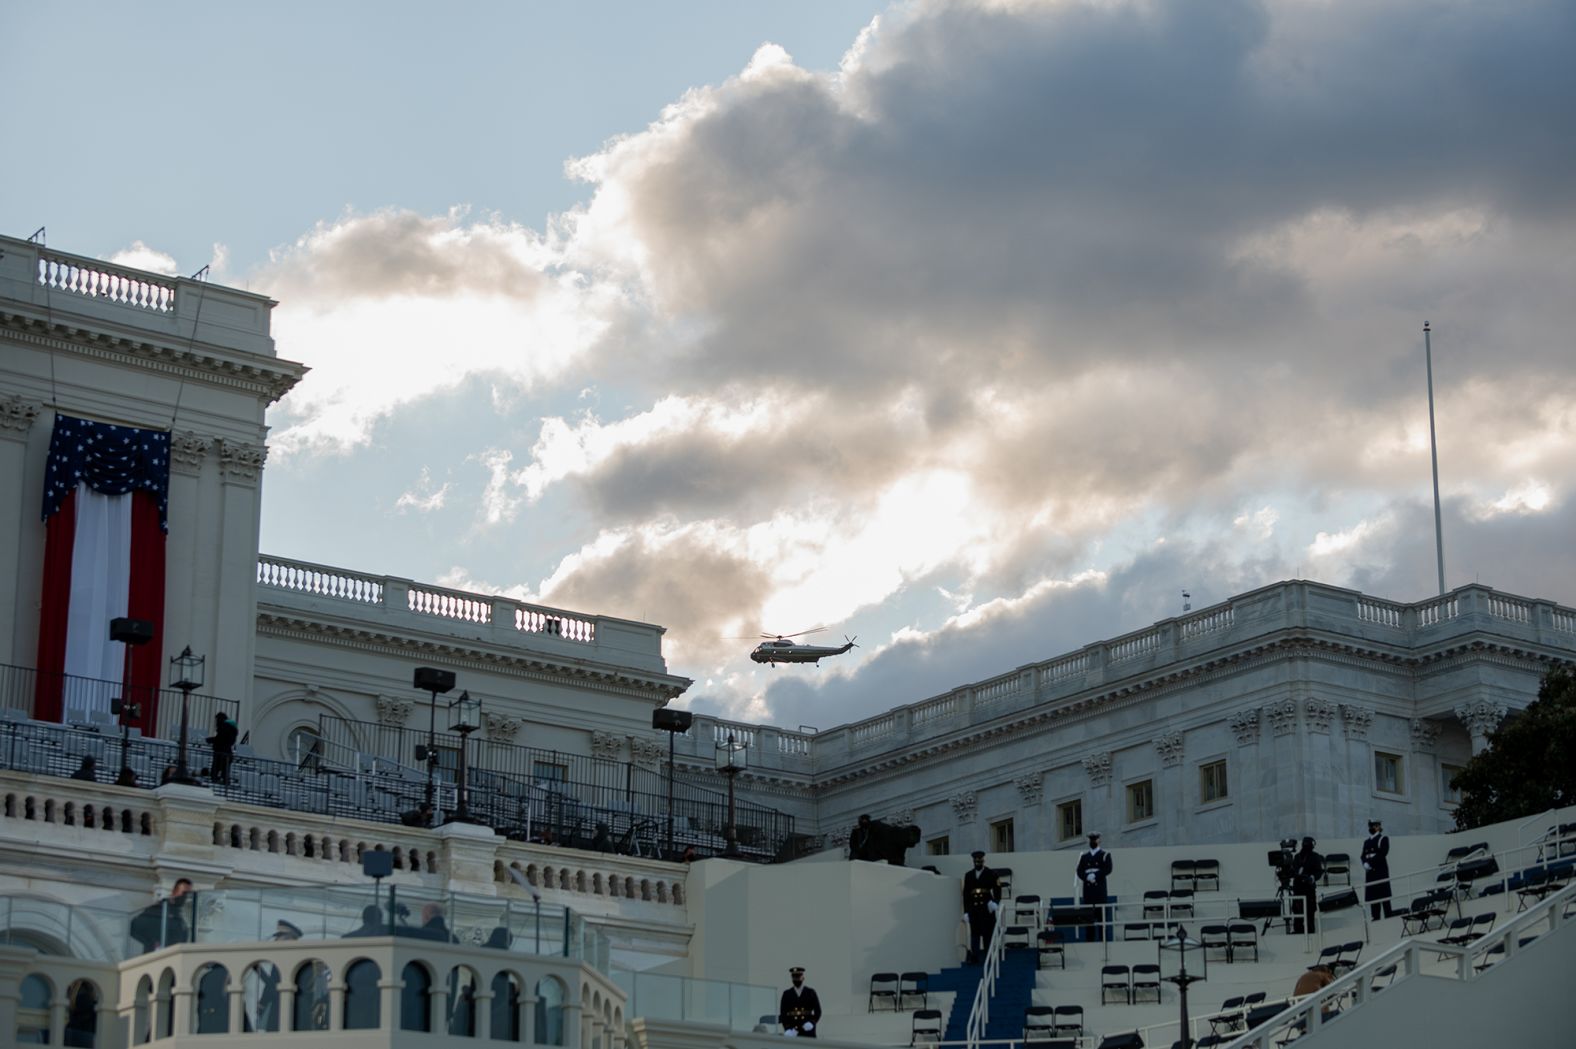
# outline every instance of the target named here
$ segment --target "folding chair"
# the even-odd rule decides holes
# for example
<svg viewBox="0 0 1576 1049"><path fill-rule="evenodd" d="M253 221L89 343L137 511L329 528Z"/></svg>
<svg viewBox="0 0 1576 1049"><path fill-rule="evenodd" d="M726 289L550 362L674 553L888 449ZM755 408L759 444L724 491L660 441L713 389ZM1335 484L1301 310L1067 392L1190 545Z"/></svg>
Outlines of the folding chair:
<svg viewBox="0 0 1576 1049"><path fill-rule="evenodd" d="M1195 860L1195 891L1220 890L1220 861L1213 859Z"/></svg>
<svg viewBox="0 0 1576 1049"><path fill-rule="evenodd" d="M1113 991L1119 992L1122 996L1124 1004L1132 1004L1132 992L1131 971L1128 965L1104 965L1101 970L1102 1005L1106 1003L1107 996Z"/></svg>
<svg viewBox="0 0 1576 1049"><path fill-rule="evenodd" d="M1327 886L1335 884L1334 878L1341 878L1343 884L1351 885L1351 859L1349 854L1342 852L1336 852L1325 855L1325 867L1324 884Z"/></svg>
<svg viewBox="0 0 1576 1049"><path fill-rule="evenodd" d="M1253 951L1253 961L1258 962L1258 928L1251 923L1241 922L1233 922L1228 925L1228 931L1231 955L1231 960L1235 960L1239 951Z"/></svg>
<svg viewBox="0 0 1576 1049"><path fill-rule="evenodd" d="M1194 915L1193 890L1172 890L1169 894L1169 902L1168 907L1170 919L1185 918L1191 919Z"/></svg>
<svg viewBox="0 0 1576 1049"><path fill-rule="evenodd" d="M1332 945L1322 949L1319 953L1316 960L1316 964L1325 965L1330 966L1333 971L1342 950L1342 945Z"/></svg>
<svg viewBox="0 0 1576 1049"><path fill-rule="evenodd" d="M1239 995L1226 998L1215 1015L1209 1017L1212 1033L1217 1034L1241 1030L1245 1014L1244 997Z"/></svg>
<svg viewBox="0 0 1576 1049"><path fill-rule="evenodd" d="M1164 920L1171 893L1167 890L1148 890L1143 893L1143 899L1142 916L1147 920Z"/></svg>
<svg viewBox="0 0 1576 1049"><path fill-rule="evenodd" d="M1196 886L1196 863L1192 860L1176 860L1171 863L1171 888L1193 890Z"/></svg>
<svg viewBox="0 0 1576 1049"><path fill-rule="evenodd" d="M1003 947L1009 949L1030 947L1032 931L1028 925L1012 925L1005 928L1003 932Z"/></svg>
<svg viewBox="0 0 1576 1049"><path fill-rule="evenodd" d="M873 974L870 979L867 1011L872 1012L878 999L890 1001L894 1012L899 1010L899 975L895 972L879 972Z"/></svg>
<svg viewBox="0 0 1576 1049"><path fill-rule="evenodd" d="M1078 1038L1082 1038L1084 1031L1084 1011L1082 1006L1072 1005L1055 1006L1055 1030L1058 1035L1069 1032Z"/></svg>
<svg viewBox="0 0 1576 1049"><path fill-rule="evenodd" d="M1151 926L1150 922L1129 922L1122 925L1123 940L1146 940L1150 939Z"/></svg>
<svg viewBox="0 0 1576 1049"><path fill-rule="evenodd" d="M1358 940L1342 944L1337 958L1332 964L1334 974L1338 976L1343 972L1356 967L1364 945L1363 941Z"/></svg>
<svg viewBox="0 0 1576 1049"><path fill-rule="evenodd" d="M997 876L999 890L1002 898L1007 899L1012 898L1013 869L1009 867L992 868Z"/></svg>
<svg viewBox="0 0 1576 1049"><path fill-rule="evenodd" d="M1025 1010L1023 1030L1023 1041L1053 1038L1055 1034L1054 1008L1049 1006L1031 1006Z"/></svg>
<svg viewBox="0 0 1576 1049"><path fill-rule="evenodd" d="M1042 916L1042 903L1040 895L1026 894L1015 897L1013 909L1013 923L1023 925L1028 925L1036 928L1040 925Z"/></svg>
<svg viewBox="0 0 1576 1049"><path fill-rule="evenodd" d="M1199 930L1199 940L1202 948L1206 953L1213 950L1223 952L1227 963L1232 962L1232 953L1230 936L1228 928L1225 924L1202 925Z"/></svg>
<svg viewBox="0 0 1576 1049"><path fill-rule="evenodd" d="M921 1008L928 1008L928 973L921 971L908 971L900 974L898 997L898 1008L903 1008L905 1000L919 997Z"/></svg>
<svg viewBox="0 0 1576 1049"><path fill-rule="evenodd" d="M1038 951L1037 968L1045 968L1051 958L1057 958L1062 969L1066 969L1066 959L1065 946L1061 939L1059 932L1053 929L1042 929L1037 936L1037 947Z"/></svg>
<svg viewBox="0 0 1576 1049"><path fill-rule="evenodd" d="M935 1045L940 1042L943 1034L942 1015L940 1010L932 1009L920 1009L913 1014L910 1046Z"/></svg>
<svg viewBox="0 0 1576 1049"><path fill-rule="evenodd" d="M1131 974L1132 999L1135 1004L1140 994L1153 992L1157 1005L1161 1000L1161 989L1160 968L1156 963L1132 965Z"/></svg>
<svg viewBox="0 0 1576 1049"><path fill-rule="evenodd" d="M1377 993L1387 988L1393 981L1398 971L1398 963L1375 970L1370 985L1371 991Z"/></svg>

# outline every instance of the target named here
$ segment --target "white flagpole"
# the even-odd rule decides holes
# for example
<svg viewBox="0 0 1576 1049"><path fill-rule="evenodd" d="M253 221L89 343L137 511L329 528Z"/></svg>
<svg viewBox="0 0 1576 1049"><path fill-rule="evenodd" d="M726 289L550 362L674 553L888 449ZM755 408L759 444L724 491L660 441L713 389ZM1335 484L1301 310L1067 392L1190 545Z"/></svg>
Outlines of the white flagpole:
<svg viewBox="0 0 1576 1049"><path fill-rule="evenodd" d="M1437 444L1435 429L1435 415L1431 358L1431 330L1429 322L1425 321L1423 328L1425 343L1425 361L1427 376L1434 509L1437 567L1439 592L1442 597L1446 592L1442 537L1441 509L1439 487Z"/></svg>

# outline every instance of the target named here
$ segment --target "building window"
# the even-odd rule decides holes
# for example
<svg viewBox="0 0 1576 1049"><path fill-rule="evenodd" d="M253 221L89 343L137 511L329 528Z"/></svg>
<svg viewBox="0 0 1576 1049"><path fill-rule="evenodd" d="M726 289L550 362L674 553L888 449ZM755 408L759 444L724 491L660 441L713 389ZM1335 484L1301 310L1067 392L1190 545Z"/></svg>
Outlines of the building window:
<svg viewBox="0 0 1576 1049"><path fill-rule="evenodd" d="M1057 809L1057 832L1059 841L1066 841L1082 837L1083 829L1081 799L1059 803Z"/></svg>
<svg viewBox="0 0 1576 1049"><path fill-rule="evenodd" d="M568 774L568 769L567 765L541 761L533 761L533 778L536 782L546 784L563 784L567 782Z"/></svg>
<svg viewBox="0 0 1576 1049"><path fill-rule="evenodd" d="M1206 804L1228 798L1227 764L1225 760L1218 760L1200 765L1200 804Z"/></svg>
<svg viewBox="0 0 1576 1049"><path fill-rule="evenodd" d="M1403 759L1400 755L1379 751L1375 751L1374 778L1375 790L1382 793L1403 795Z"/></svg>
<svg viewBox="0 0 1576 1049"><path fill-rule="evenodd" d="M927 840L927 851L928 855L937 856L944 856L949 854L950 850L950 843L949 836L943 835Z"/></svg>
<svg viewBox="0 0 1576 1049"><path fill-rule="evenodd" d="M1126 790L1127 823L1135 823L1149 820L1154 817L1154 801L1153 780L1146 779L1135 783L1128 784Z"/></svg>
<svg viewBox="0 0 1576 1049"><path fill-rule="evenodd" d="M1445 764L1441 764L1441 799L1444 804L1451 805L1459 805L1461 801L1461 792L1459 788L1452 786L1452 780L1464 771L1462 767Z"/></svg>
<svg viewBox="0 0 1576 1049"><path fill-rule="evenodd" d="M1014 851L1014 824L1011 818L1001 819L990 824L990 851L994 853L1005 853Z"/></svg>

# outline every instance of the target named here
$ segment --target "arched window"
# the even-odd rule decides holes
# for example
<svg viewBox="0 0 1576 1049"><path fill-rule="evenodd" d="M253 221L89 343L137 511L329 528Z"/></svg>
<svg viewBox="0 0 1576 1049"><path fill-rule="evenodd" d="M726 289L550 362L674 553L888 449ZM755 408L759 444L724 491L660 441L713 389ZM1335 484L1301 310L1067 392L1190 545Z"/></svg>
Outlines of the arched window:
<svg viewBox="0 0 1576 1049"><path fill-rule="evenodd" d="M292 1029L297 1031L329 1030L329 986L330 970L321 962L316 960L303 964L296 972L294 983L295 990Z"/></svg>
<svg viewBox="0 0 1576 1049"><path fill-rule="evenodd" d="M278 967L269 962L258 962L248 967L243 978L243 1031L248 1032L276 1032L280 1030L280 997L279 990L281 975Z"/></svg>
<svg viewBox="0 0 1576 1049"><path fill-rule="evenodd" d="M353 962L346 971L343 1023L343 1029L350 1030L377 1029L380 1025L380 1006L378 985L381 975L378 965L372 960L363 959Z"/></svg>
<svg viewBox="0 0 1576 1049"><path fill-rule="evenodd" d="M134 995L133 1024L131 1033L133 1045L143 1044L151 1039L151 1023L150 1004L153 992L152 980L147 976L143 976L138 982Z"/></svg>
<svg viewBox="0 0 1576 1049"><path fill-rule="evenodd" d="M431 977L426 968L418 963L412 962L403 967L402 978L400 1029L427 1033L431 1028Z"/></svg>
<svg viewBox="0 0 1576 1049"><path fill-rule="evenodd" d="M64 1045L76 1049L94 1049L96 1041L99 994L97 987L90 980L78 979L67 991L68 1010L63 1037Z"/></svg>
<svg viewBox="0 0 1576 1049"><path fill-rule="evenodd" d="M315 770L320 766L323 750L323 744L320 732L312 725L301 725L292 729L286 736L286 759L294 763L298 768Z"/></svg>
<svg viewBox="0 0 1576 1049"><path fill-rule="evenodd" d="M156 1006L156 1038L168 1038L173 1036L174 1021L173 1008L173 998L175 979L173 970L165 968L159 979Z"/></svg>
<svg viewBox="0 0 1576 1049"><path fill-rule="evenodd" d="M196 1034L223 1034L229 1032L229 1015L227 990L229 981L227 970L222 965L208 964L201 968L196 976L195 1017L194 1030Z"/></svg>
<svg viewBox="0 0 1576 1049"><path fill-rule="evenodd" d="M565 1045L564 1016L564 993L562 985L555 979L545 978L537 983L535 1014L535 1042L539 1045L561 1046Z"/></svg>
<svg viewBox="0 0 1576 1049"><path fill-rule="evenodd" d="M476 1032L476 1006L477 978L474 972L463 966L456 966L449 972L448 989L448 1017L447 1030L451 1036L474 1037Z"/></svg>
<svg viewBox="0 0 1576 1049"><path fill-rule="evenodd" d="M491 981L492 1000L490 1010L490 1033L493 1040L520 1042L520 981L510 973L500 971Z"/></svg>
<svg viewBox="0 0 1576 1049"><path fill-rule="evenodd" d="M18 1008L17 1044L49 1044L50 1008L53 991L51 983L42 975L30 974L21 981Z"/></svg>

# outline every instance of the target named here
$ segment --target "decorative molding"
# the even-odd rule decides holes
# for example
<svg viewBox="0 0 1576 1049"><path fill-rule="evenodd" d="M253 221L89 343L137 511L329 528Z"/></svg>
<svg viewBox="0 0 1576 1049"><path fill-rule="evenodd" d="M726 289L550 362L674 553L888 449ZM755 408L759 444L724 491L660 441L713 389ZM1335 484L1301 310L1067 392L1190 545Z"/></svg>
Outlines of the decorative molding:
<svg viewBox="0 0 1576 1049"><path fill-rule="evenodd" d="M1489 700L1478 700L1456 705L1454 709L1455 715L1467 728L1470 734L1475 737L1486 737L1494 731L1509 711L1505 704Z"/></svg>
<svg viewBox="0 0 1576 1049"><path fill-rule="evenodd" d="M1272 728L1274 736L1279 737L1293 733L1296 729L1298 705L1294 699L1287 699L1268 704L1265 709Z"/></svg>
<svg viewBox="0 0 1576 1049"><path fill-rule="evenodd" d="M1229 724L1239 746L1245 746L1258 743L1260 732L1260 711L1258 707L1240 711L1229 717Z"/></svg>
<svg viewBox="0 0 1576 1049"><path fill-rule="evenodd" d="M1044 783L1042 774L1036 773L1035 774L1020 776L1014 781L1024 805L1033 805L1040 804L1043 799Z"/></svg>
<svg viewBox="0 0 1576 1049"><path fill-rule="evenodd" d="M646 767L660 767L665 763L667 747L663 741L635 736L628 736L631 755L631 759L635 764Z"/></svg>
<svg viewBox="0 0 1576 1049"><path fill-rule="evenodd" d="M267 457L268 450L265 445L233 441L221 438L216 441L219 457L221 476L239 481L257 481Z"/></svg>
<svg viewBox="0 0 1576 1049"><path fill-rule="evenodd" d="M1179 765L1183 759L1183 735L1179 732L1163 733L1153 740L1153 744L1161 759L1162 767L1173 767Z"/></svg>
<svg viewBox="0 0 1576 1049"><path fill-rule="evenodd" d="M1411 735L1413 748L1418 751L1430 753L1434 751L1436 742L1442 730L1442 726L1435 722L1424 719L1414 719L1411 723Z"/></svg>
<svg viewBox="0 0 1576 1049"><path fill-rule="evenodd" d="M523 723L522 719L509 717L490 712L484 710L481 715L482 727L485 738L490 741L499 742L512 742L517 734Z"/></svg>
<svg viewBox="0 0 1576 1049"><path fill-rule="evenodd" d="M1366 740L1375 714L1372 708L1351 704L1340 704L1339 708L1342 716L1345 736L1348 740Z"/></svg>
<svg viewBox="0 0 1576 1049"><path fill-rule="evenodd" d="M1304 702L1304 709L1306 714L1308 727L1313 731L1325 734L1330 734L1331 725L1337 711L1336 705L1326 700L1315 697L1309 697Z"/></svg>
<svg viewBox="0 0 1576 1049"><path fill-rule="evenodd" d="M378 722L396 726L404 726L414 711L414 705L412 701L399 699L385 695L377 695L375 701Z"/></svg>
<svg viewBox="0 0 1576 1049"><path fill-rule="evenodd" d="M913 824L916 812L911 808L904 808L895 810L886 815L882 821L892 825L903 826Z"/></svg>
<svg viewBox="0 0 1576 1049"><path fill-rule="evenodd" d="M192 468L192 472L201 467L209 450L214 445L214 438L188 430L171 432L171 457L173 465Z"/></svg>
<svg viewBox="0 0 1576 1049"><path fill-rule="evenodd" d="M17 395L0 395L0 435L10 435L23 436L31 427L42 410L42 405L36 402L29 401Z"/></svg>
<svg viewBox="0 0 1576 1049"><path fill-rule="evenodd" d="M960 825L973 822L977 813L977 796L972 790L952 795L949 800L954 810L955 822Z"/></svg>
<svg viewBox="0 0 1576 1049"><path fill-rule="evenodd" d="M621 756L623 745L623 738L612 734L596 730L591 733L590 749L593 757L616 760Z"/></svg>
<svg viewBox="0 0 1576 1049"><path fill-rule="evenodd" d="M1111 775L1112 757L1109 751L1090 754L1083 759L1083 765L1089 777L1092 786L1101 786L1108 783Z"/></svg>

